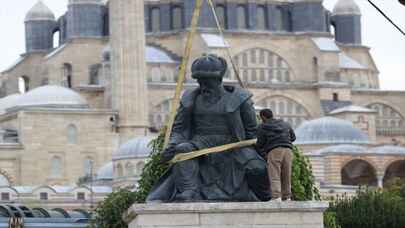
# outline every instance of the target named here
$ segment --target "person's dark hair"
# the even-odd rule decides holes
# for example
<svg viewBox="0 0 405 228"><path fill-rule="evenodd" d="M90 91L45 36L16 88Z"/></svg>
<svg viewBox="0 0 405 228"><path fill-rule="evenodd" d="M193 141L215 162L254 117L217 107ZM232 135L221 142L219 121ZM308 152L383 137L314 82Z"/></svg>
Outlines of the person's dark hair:
<svg viewBox="0 0 405 228"><path fill-rule="evenodd" d="M269 109L264 109L260 111L260 116L262 116L266 118L267 119L272 119L273 117L273 112Z"/></svg>

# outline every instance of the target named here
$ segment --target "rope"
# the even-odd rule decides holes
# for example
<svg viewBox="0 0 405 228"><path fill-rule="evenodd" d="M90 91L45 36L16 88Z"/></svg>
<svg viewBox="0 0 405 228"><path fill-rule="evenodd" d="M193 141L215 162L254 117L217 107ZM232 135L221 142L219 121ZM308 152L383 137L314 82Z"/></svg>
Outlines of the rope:
<svg viewBox="0 0 405 228"><path fill-rule="evenodd" d="M401 33L405 36L405 32L396 24L394 23L392 19L391 19L376 5L370 0L367 1L383 16Z"/></svg>
<svg viewBox="0 0 405 228"><path fill-rule="evenodd" d="M180 69L174 98L172 102L171 112L167 126L165 138L164 143L164 148L166 148L169 142L177 110L180 102L180 98L183 87L184 82L187 71L187 67L191 53L192 46L194 35L195 35L199 17L202 6L203 0L196 0L196 5L193 13L190 32L188 34L186 47L184 51L184 57Z"/></svg>

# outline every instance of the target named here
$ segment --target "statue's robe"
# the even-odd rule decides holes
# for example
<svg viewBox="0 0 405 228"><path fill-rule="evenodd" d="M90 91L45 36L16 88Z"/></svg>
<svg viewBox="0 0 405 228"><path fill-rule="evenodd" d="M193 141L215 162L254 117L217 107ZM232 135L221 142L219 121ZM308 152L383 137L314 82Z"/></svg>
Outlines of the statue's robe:
<svg viewBox="0 0 405 228"><path fill-rule="evenodd" d="M156 201L170 202L176 200L176 196L182 187L181 177L176 169L186 175L192 176L195 180L194 184L198 186L198 200L205 201L265 201L270 199L269 183L266 162L251 146L208 155L193 159L193 161L177 163L163 175L147 197L147 202ZM191 143L200 149L256 138L257 120L250 93L237 87L225 86L225 92L222 98L222 106L214 110L207 109L207 116L204 116L204 108L196 107L201 98L199 89L186 91L183 96L176 117L170 139L169 147L184 143ZM227 126L221 126L227 130L227 135L203 135L196 126L209 119L209 112L215 112L211 125L221 125L221 121ZM205 119L201 120L201 114Z"/></svg>

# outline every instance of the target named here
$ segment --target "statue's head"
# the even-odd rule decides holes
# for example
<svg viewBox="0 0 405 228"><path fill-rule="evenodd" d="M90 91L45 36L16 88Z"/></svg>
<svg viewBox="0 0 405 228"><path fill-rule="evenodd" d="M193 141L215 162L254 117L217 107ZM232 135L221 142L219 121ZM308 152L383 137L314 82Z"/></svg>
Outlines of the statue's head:
<svg viewBox="0 0 405 228"><path fill-rule="evenodd" d="M211 54L205 54L199 58L194 61L191 68L192 74L192 78L196 79L200 86L200 88L203 92L209 90L217 88L222 85L222 81L227 71L227 63L225 59L221 57Z"/></svg>

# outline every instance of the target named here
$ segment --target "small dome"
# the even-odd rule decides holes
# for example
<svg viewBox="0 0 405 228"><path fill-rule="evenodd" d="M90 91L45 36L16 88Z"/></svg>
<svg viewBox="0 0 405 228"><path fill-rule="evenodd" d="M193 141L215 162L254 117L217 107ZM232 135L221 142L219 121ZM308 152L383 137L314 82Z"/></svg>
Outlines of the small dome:
<svg viewBox="0 0 405 228"><path fill-rule="evenodd" d="M1 99L0 100L0 114L1 114L5 113L7 109L12 107L16 106L16 105L18 101L21 96L21 94L12 94L10 95L5 97Z"/></svg>
<svg viewBox="0 0 405 228"><path fill-rule="evenodd" d="M310 121L304 122L296 131L297 139L296 143L299 144L366 144L370 143L368 136L363 132L359 129L355 128L351 122L344 120L336 118L330 117L322 117L324 118L317 119Z"/></svg>
<svg viewBox="0 0 405 228"><path fill-rule="evenodd" d="M40 87L36 88L20 96L21 97L17 100L16 107L44 107L67 108L88 108L89 106L86 100L79 94L72 90L65 87L53 85L47 85Z"/></svg>
<svg viewBox="0 0 405 228"><path fill-rule="evenodd" d="M386 146L381 146L373 148L370 152L372 153L381 154L396 154L405 155L405 148L400 146L388 145L384 145Z"/></svg>
<svg viewBox="0 0 405 228"><path fill-rule="evenodd" d="M25 21L31 21L46 20L50 20L54 21L55 20L55 16L53 12L40 0L28 11L27 15L26 13Z"/></svg>
<svg viewBox="0 0 405 228"><path fill-rule="evenodd" d="M96 180L112 180L113 178L113 164L111 161L100 168L97 172Z"/></svg>
<svg viewBox="0 0 405 228"><path fill-rule="evenodd" d="M355 0L339 0L336 4L333 10L333 15L361 15L361 12L359 7L356 3Z"/></svg>
<svg viewBox="0 0 405 228"><path fill-rule="evenodd" d="M337 145L335 146L331 146L323 148L314 153L316 154L320 154L339 153L344 153L355 154L359 154L366 153L367 151L367 149L365 147L357 145Z"/></svg>
<svg viewBox="0 0 405 228"><path fill-rule="evenodd" d="M113 153L113 160L129 159L134 158L144 158L149 156L152 151L152 149L149 145L152 140L152 138L148 137L137 137L122 145L114 155Z"/></svg>
<svg viewBox="0 0 405 228"><path fill-rule="evenodd" d="M69 4L68 2L69 5L74 4L96 4L100 5L105 3L101 0L69 0Z"/></svg>

